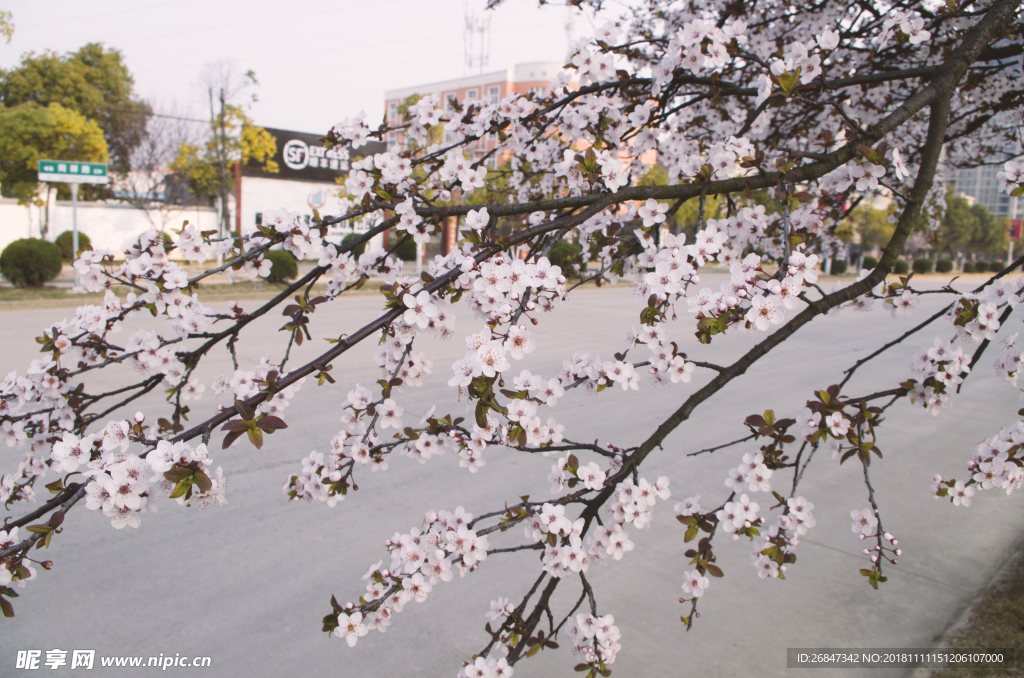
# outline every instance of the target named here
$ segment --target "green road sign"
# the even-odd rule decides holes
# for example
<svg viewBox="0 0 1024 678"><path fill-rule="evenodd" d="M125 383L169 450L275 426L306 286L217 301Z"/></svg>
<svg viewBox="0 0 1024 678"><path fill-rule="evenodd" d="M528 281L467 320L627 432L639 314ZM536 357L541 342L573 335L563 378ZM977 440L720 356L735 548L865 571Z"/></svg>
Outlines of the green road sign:
<svg viewBox="0 0 1024 678"><path fill-rule="evenodd" d="M108 167L106 163L96 163L54 160L38 160L38 180L50 182L83 183L105 184L109 182L108 173Z"/></svg>

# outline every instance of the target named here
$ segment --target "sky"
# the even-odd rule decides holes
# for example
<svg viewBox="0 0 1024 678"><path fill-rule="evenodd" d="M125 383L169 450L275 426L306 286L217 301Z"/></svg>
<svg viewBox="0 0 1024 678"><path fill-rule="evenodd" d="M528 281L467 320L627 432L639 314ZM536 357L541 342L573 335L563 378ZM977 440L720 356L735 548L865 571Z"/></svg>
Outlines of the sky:
<svg viewBox="0 0 1024 678"><path fill-rule="evenodd" d="M157 111L202 118L208 116L198 83L205 64L220 60L233 61L240 73L253 69L259 82L251 115L259 125L324 134L335 122L364 110L372 127L382 118L384 91L470 75L464 64L464 30L466 10L480 12L484 0L291 0L282 3L263 0L76 0L6 0L0 7L13 13L15 32L10 44L0 44L0 68L14 67L25 52L71 52L92 41L120 50L135 80L136 94L153 103ZM567 51L565 7L538 7L537 0L509 0L491 13L488 72L528 61L563 61ZM591 21L577 15L572 24L573 35L592 34Z"/></svg>

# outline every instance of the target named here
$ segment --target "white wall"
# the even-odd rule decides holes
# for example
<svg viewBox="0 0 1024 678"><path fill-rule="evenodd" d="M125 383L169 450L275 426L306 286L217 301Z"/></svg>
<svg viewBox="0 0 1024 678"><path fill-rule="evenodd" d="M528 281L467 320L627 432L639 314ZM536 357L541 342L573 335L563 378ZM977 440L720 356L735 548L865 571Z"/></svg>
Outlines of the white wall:
<svg viewBox="0 0 1024 678"><path fill-rule="evenodd" d="M116 202L92 202L78 201L77 220L79 231L88 235L94 248L99 249L107 248L120 252L132 245L142 233L151 228L158 230L180 229L185 219L203 230L216 229L216 214L213 208L206 207L143 211L135 207ZM44 208L22 206L14 199L0 198L0 250L14 240L29 237L40 237L40 227L45 221ZM50 207L50 223L46 238L53 241L61 232L72 229L72 205L70 201L52 201Z"/></svg>
<svg viewBox="0 0 1024 678"><path fill-rule="evenodd" d="M298 214L308 223L312 223L313 209L309 204L318 191L321 196L313 203L324 202L317 210L322 216L343 214L339 193L342 187L334 184L273 179L258 177L242 177L242 196L241 223L243 232L248 232L255 229L257 213L263 213L271 210L284 209ZM364 219L353 227L348 225L330 228L328 240L338 242L346 235L353 232L364 233L374 223L369 219ZM378 235L370 243L370 251L381 249L383 245L382 236Z"/></svg>

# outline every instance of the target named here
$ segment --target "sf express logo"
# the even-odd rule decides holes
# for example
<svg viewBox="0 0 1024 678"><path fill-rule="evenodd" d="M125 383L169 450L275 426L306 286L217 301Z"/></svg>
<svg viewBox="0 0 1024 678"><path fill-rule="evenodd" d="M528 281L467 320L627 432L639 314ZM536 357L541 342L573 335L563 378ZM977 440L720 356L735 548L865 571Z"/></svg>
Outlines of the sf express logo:
<svg viewBox="0 0 1024 678"><path fill-rule="evenodd" d="M285 144L283 150L283 160L287 168L294 170L301 170L307 167L309 160L309 149L306 143L297 139L292 139Z"/></svg>

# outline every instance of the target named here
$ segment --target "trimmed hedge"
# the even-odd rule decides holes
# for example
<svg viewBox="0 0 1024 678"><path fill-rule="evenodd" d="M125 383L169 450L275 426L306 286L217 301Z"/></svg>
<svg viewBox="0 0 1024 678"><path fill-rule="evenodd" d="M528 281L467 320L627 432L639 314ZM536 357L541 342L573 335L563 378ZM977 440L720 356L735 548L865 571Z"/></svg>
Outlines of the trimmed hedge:
<svg viewBox="0 0 1024 678"><path fill-rule="evenodd" d="M974 265L975 271L980 273L988 271L989 267L987 262L983 260L975 261Z"/></svg>
<svg viewBox="0 0 1024 678"><path fill-rule="evenodd" d="M407 262L415 262L416 258L416 244L412 236L408 237L395 249L394 254L396 256L401 260ZM393 233L393 237L398 238L405 237L404 234Z"/></svg>
<svg viewBox="0 0 1024 678"><path fill-rule="evenodd" d="M932 272L933 266L933 260L926 258L919 258L914 260L913 265L913 271L918 274L927 274Z"/></svg>
<svg viewBox="0 0 1024 678"><path fill-rule="evenodd" d="M878 259L872 256L863 256L862 267L865 269L872 270L876 267L878 263Z"/></svg>
<svg viewBox="0 0 1024 678"><path fill-rule="evenodd" d="M954 266L954 262L951 259L945 258L937 260L935 267L935 271L938 273L948 273L952 271Z"/></svg>
<svg viewBox="0 0 1024 678"><path fill-rule="evenodd" d="M561 268L562 274L568 277L570 275L578 275L583 263L582 254L583 249L581 245L568 242L564 240L559 240L552 247L548 254L548 259L552 264Z"/></svg>
<svg viewBox="0 0 1024 678"><path fill-rule="evenodd" d="M351 253L356 259L363 254L367 244L364 242L356 247ZM356 233L352 233L345 236L340 244L345 246L345 244L362 236Z"/></svg>
<svg viewBox="0 0 1024 678"><path fill-rule="evenodd" d="M848 262L844 259L839 259L833 258L830 271L834 275L841 275L846 273L848 266Z"/></svg>
<svg viewBox="0 0 1024 678"><path fill-rule="evenodd" d="M62 265L62 256L60 246L45 240L29 238L13 241L0 254L0 273L15 287L31 286L40 286L53 279L60 273Z"/></svg>
<svg viewBox="0 0 1024 678"><path fill-rule="evenodd" d="M973 273L977 272L976 266L973 262L967 261L963 263L963 273Z"/></svg>
<svg viewBox="0 0 1024 678"><path fill-rule="evenodd" d="M291 252L284 250L269 250L264 254L265 258L271 261L271 271L266 281L276 283L282 283L297 278L298 274L298 269L297 260Z"/></svg>
<svg viewBox="0 0 1024 678"><path fill-rule="evenodd" d="M54 241L61 251L62 257L65 261L72 261L75 257L76 253L73 248L73 231L63 231ZM90 238L85 234L80 231L78 235L79 247L79 251L92 250Z"/></svg>
<svg viewBox="0 0 1024 678"><path fill-rule="evenodd" d="M906 275L909 271L910 267L907 261L903 259L897 259L893 267L893 272L899 275Z"/></svg>

